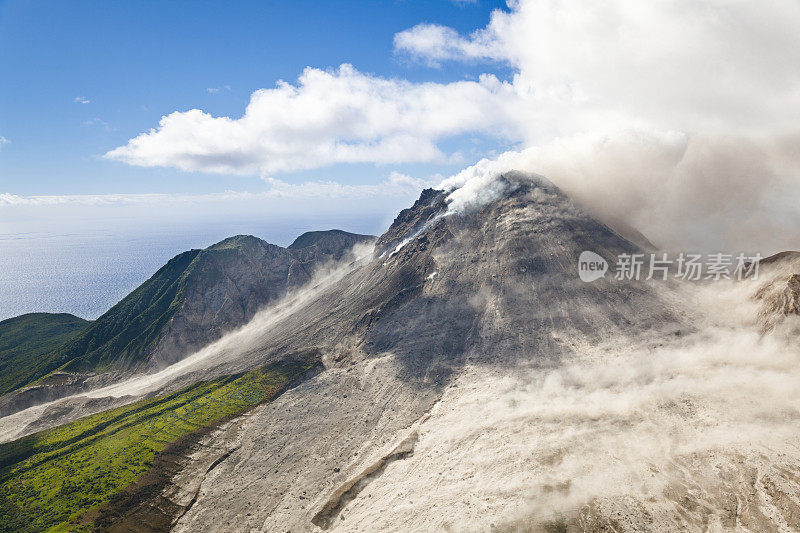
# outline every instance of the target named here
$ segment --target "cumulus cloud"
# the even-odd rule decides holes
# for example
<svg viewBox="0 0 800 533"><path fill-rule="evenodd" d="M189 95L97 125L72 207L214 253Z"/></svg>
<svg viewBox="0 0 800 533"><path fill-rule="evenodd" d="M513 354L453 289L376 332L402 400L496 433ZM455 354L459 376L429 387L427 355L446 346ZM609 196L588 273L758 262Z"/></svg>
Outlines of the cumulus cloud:
<svg viewBox="0 0 800 533"><path fill-rule="evenodd" d="M502 52L498 50L496 54L489 52L493 47L492 35L485 31L477 31L469 38L463 37L454 29L437 24L423 23L395 35L394 40L395 49L400 52L408 53L416 59L424 61L433 66L437 66L444 60L485 59L495 57L500 57Z"/></svg>
<svg viewBox="0 0 800 533"><path fill-rule="evenodd" d="M4 136L0 136L0 149L3 145L11 143L10 142L7 138L4 137Z"/></svg>
<svg viewBox="0 0 800 533"><path fill-rule="evenodd" d="M76 103L84 104L88 104L92 101L86 97L82 96L77 96L72 100Z"/></svg>
<svg viewBox="0 0 800 533"><path fill-rule="evenodd" d="M425 23L398 34L395 41L398 50L434 60L453 59L490 59L506 62L517 70L514 87L546 119L531 132L590 130L612 126L637 124L669 129L702 128L728 132L731 127L748 128L760 131L777 127L794 128L800 113L800 70L791 67L800 61L800 36L795 29L800 21L800 4L792 0L769 0L765 2L660 0L646 3L630 0L590 3L580 0L563 0L556 2L525 0L513 3L511 11L495 11L488 26L464 37L450 28Z"/></svg>
<svg viewBox="0 0 800 533"><path fill-rule="evenodd" d="M295 85L280 81L275 88L255 91L242 118L216 117L197 109L173 113L161 119L159 126L130 140L127 144L108 152L104 157L139 166L170 166L185 170L240 174L268 174L314 168L337 163L391 163L441 161L448 157L436 144L442 139L472 131L490 131L498 135L518 137L519 133L514 121L516 95L512 86L491 75L482 75L478 81L461 81L447 84L413 83L363 74L348 64L334 71L306 68Z"/></svg>

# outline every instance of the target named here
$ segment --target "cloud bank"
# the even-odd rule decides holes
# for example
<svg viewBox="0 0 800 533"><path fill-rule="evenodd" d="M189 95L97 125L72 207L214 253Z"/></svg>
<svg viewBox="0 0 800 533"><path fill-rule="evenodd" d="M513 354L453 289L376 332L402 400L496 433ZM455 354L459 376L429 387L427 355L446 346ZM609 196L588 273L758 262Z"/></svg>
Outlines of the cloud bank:
<svg viewBox="0 0 800 533"><path fill-rule="evenodd" d="M250 200L326 200L363 199L381 197L390 198L414 194L423 187L432 185L433 181L411 177L398 172L391 172L386 179L376 184L358 185L348 185L333 181L313 181L296 184L291 184L277 179L267 178L271 189L261 192L229 191L204 194L112 194L90 195L53 195L25 196L8 193L0 193L0 208L18 206L45 206L68 205L86 206L143 205L161 205ZM436 177L431 180L439 181Z"/></svg>

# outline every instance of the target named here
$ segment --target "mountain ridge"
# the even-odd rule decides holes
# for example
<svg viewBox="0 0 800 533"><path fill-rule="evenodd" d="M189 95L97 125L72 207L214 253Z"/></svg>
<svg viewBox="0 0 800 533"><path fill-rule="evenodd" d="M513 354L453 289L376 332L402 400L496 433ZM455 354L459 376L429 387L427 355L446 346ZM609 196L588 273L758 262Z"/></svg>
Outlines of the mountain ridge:
<svg viewBox="0 0 800 533"><path fill-rule="evenodd" d="M67 313L30 313L0 321L0 395L30 383L38 372L34 369L42 364L42 355L59 347L86 328L91 322Z"/></svg>
<svg viewBox="0 0 800 533"><path fill-rule="evenodd" d="M147 280L73 338L43 354L38 369L27 383L16 383L17 387L33 384L33 388L11 398L0 396L0 413L6 413L86 387L104 383L130 372L163 368L247 322L261 307L310 280L316 268L330 261L338 261L354 244L370 242L374 237L335 230L317 233L311 246L291 250L269 243L251 235L239 235L227 238L205 249L194 249L176 255Z"/></svg>

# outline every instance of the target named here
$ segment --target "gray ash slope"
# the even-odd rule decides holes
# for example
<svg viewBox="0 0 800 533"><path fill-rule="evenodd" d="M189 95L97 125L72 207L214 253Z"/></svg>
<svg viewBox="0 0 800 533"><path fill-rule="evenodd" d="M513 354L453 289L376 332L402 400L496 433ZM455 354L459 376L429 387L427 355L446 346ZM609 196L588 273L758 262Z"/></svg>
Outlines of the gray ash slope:
<svg viewBox="0 0 800 533"><path fill-rule="evenodd" d="M793 347L798 331L797 299L800 262L792 256L773 265L759 284L684 284L603 279L583 284L576 273L578 254L589 249L607 258L642 250L587 214L548 181L508 173L495 179L480 202L453 202L454 194L429 189L377 240L373 253L353 255L255 315L248 324L157 374L132 380L112 392L98 390L90 402L107 402L110 396L164 393L206 378L234 373L294 355L319 358L321 370L271 402L254 409L203 438L161 495L180 511L174 531L596 531L755 531L800 529L800 452L795 444L800 427L800 353ZM59 411L63 421L88 411L86 399L77 397L47 408L40 419ZM126 523L145 524L134 515Z"/></svg>
<svg viewBox="0 0 800 533"><path fill-rule="evenodd" d="M374 240L373 236L356 234L336 230L303 233L287 248L271 244L252 236L242 235L229 238L208 248L208 254L188 275L186 291L182 307L174 316L149 358L148 367L164 367L181 359L252 319L261 308L285 295L289 291L305 284L311 280L316 269L327 263L339 261L354 245Z"/></svg>
<svg viewBox="0 0 800 533"><path fill-rule="evenodd" d="M204 377L238 371L297 352L318 354L326 370L243 418L224 458L203 479L193 503L175 527L182 531L316 530L347 525L343 518L368 485L394 463L412 455L420 425L466 368L490 374L518 367L553 368L570 359L577 339L595 343L609 337L633 338L671 335L683 328L681 319L650 285L600 280L592 284L581 283L576 273L577 257L587 248L607 257L641 250L586 214L548 181L509 174L499 178L504 194L489 202L461 212L451 211L444 191L426 190L412 208L403 211L377 243L372 258L355 265L333 283L321 284L288 313L278 313L249 324L248 346L238 342L221 347L204 365L170 383L166 390Z"/></svg>

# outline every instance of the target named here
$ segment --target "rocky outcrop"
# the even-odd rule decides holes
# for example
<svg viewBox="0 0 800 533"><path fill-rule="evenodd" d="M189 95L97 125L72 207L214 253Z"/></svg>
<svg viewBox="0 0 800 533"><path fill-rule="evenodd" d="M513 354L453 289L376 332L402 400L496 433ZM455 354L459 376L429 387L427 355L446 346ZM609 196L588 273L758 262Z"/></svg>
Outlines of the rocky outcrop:
<svg viewBox="0 0 800 533"><path fill-rule="evenodd" d="M768 273L772 274L756 293L754 298L760 305L758 317L762 333L767 333L784 324L797 325L796 318L800 313L800 273L800 253L794 252L782 252L761 261L760 268ZM791 316L794 320L789 322Z"/></svg>

